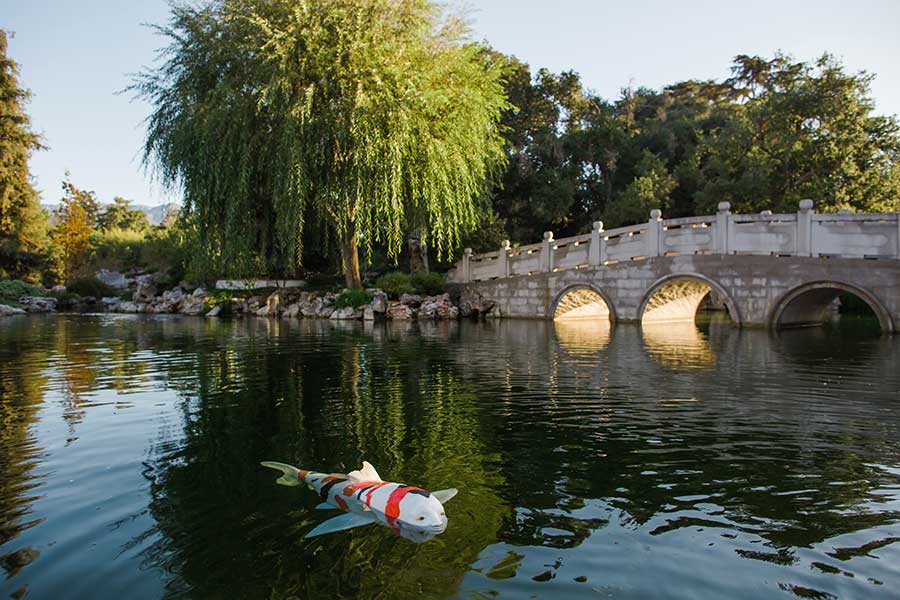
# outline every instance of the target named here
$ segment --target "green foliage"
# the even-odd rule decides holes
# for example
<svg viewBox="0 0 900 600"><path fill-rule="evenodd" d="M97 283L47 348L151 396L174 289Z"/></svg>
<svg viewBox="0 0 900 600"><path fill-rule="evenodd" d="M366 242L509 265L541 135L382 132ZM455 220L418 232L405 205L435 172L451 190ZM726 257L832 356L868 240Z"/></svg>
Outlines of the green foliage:
<svg viewBox="0 0 900 600"><path fill-rule="evenodd" d="M49 251L49 224L46 213L40 208L38 194L31 184L28 163L31 154L42 147L39 136L30 130L30 120L23 108L30 97L29 92L18 86L18 65L7 56L7 33L0 29L0 275L38 281L40 272L47 267Z"/></svg>
<svg viewBox="0 0 900 600"><path fill-rule="evenodd" d="M191 256L196 254L196 239L185 219L179 217L168 226L154 226L146 233L141 251L140 261L143 266L152 271L159 271L167 274L173 285L184 279L187 275L195 276L197 272L193 271L189 273L188 269L193 265Z"/></svg>
<svg viewBox="0 0 900 600"><path fill-rule="evenodd" d="M445 283L445 279L442 274L434 272L417 272L411 276L410 283L417 294L432 296L442 294L444 290Z"/></svg>
<svg viewBox="0 0 900 600"><path fill-rule="evenodd" d="M147 239L146 232L127 229L112 228L95 230L90 235L91 255L90 259L93 267L120 270L126 270L141 266L144 249Z"/></svg>
<svg viewBox="0 0 900 600"><path fill-rule="evenodd" d="M335 300L335 307L340 308L351 307L356 308L363 306L372 302L373 298L371 294L365 290L361 289L349 289L341 293Z"/></svg>
<svg viewBox="0 0 900 600"><path fill-rule="evenodd" d="M129 200L119 197L115 197L113 204L106 206L97 219L97 227L102 230L110 230L114 229L144 232L150 228L150 223L145 213L139 210L131 209Z"/></svg>
<svg viewBox="0 0 900 600"><path fill-rule="evenodd" d="M394 271L383 274L376 279L374 283L375 287L382 290L394 299L405 293L411 294L415 292L415 288L413 286L409 275L398 271Z"/></svg>
<svg viewBox="0 0 900 600"><path fill-rule="evenodd" d="M80 278L72 281L67 284L67 292L73 293L83 297L89 296L98 298L118 296L117 291L104 283L94 278Z"/></svg>
<svg viewBox="0 0 900 600"><path fill-rule="evenodd" d="M429 244L442 256L458 246L461 233L475 224L474 202L504 158L498 118L506 106L499 65L486 61L479 48L469 42L467 26L459 19L448 15L432 0L340 0L300 3L289 0L218 0L199 7L176 3L170 25L160 29L171 41L159 70L145 72L134 84L135 92L153 105L144 157L166 183L184 187L186 209L199 239L196 268L204 272L242 276L264 272L293 272L301 262L304 223L311 212L327 220L341 246L343 265L358 286L357 240L367 252L380 243L396 258L409 230L427 231Z"/></svg>
<svg viewBox="0 0 900 600"><path fill-rule="evenodd" d="M795 212L799 199L812 198L818 211L831 212L847 207L859 212L888 212L900 209L900 127L894 118L873 115L870 74L848 72L828 54L813 62L796 62L783 54L770 58L736 56L731 77L723 81L684 81L658 91L646 88L628 89L612 103L584 90L576 73L531 72L525 63L493 53L508 69L507 91L515 108L504 113L503 122L508 128L509 164L501 188L494 190L492 212L504 221L509 239L528 244L539 240L543 231L553 230L557 237L588 232L594 219L603 219L606 229L648 220L650 208L661 208L665 218L714 213L720 200L730 201L735 212Z"/></svg>
<svg viewBox="0 0 900 600"><path fill-rule="evenodd" d="M19 280L9 279L4 280L0 280L0 304L4 304L12 306L18 306L18 299L23 296L44 296L46 295L42 289L38 287Z"/></svg>

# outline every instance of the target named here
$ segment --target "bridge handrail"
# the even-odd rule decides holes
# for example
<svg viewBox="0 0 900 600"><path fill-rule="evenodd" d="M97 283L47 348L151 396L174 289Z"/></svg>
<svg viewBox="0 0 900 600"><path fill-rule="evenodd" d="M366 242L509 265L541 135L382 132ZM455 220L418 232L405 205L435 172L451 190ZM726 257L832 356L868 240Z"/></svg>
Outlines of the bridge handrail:
<svg viewBox="0 0 900 600"><path fill-rule="evenodd" d="M646 223L618 228L606 231L603 231L603 238L608 239L613 238L632 233L638 233L646 231L648 227Z"/></svg>
<svg viewBox="0 0 900 600"><path fill-rule="evenodd" d="M777 256L845 257L900 260L900 213L814 213L812 200L801 200L798 213L731 214L729 202L719 202L717 214L664 220L659 209L651 210L649 222L605 231L600 221L594 223L591 233L554 240L553 232L545 232L543 242L514 247L506 240L497 251L474 255L468 247L451 272L451 280L462 283L587 267L601 268L618 262L643 260L654 257L699 254L759 254Z"/></svg>

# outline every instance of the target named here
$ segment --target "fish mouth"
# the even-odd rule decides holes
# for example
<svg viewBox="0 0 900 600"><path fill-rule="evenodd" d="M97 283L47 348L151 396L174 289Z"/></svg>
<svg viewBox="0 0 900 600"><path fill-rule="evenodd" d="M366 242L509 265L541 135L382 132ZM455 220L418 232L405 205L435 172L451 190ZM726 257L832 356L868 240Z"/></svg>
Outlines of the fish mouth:
<svg viewBox="0 0 900 600"><path fill-rule="evenodd" d="M404 537L429 539L446 531L448 523L447 520L443 520L441 523L433 525L405 524L407 523L401 524L400 530Z"/></svg>

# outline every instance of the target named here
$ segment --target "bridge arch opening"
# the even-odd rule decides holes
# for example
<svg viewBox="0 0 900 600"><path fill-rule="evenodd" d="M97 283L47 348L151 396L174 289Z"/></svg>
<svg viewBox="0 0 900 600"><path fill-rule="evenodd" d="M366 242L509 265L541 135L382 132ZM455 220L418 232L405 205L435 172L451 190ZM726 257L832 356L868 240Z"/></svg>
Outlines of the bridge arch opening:
<svg viewBox="0 0 900 600"><path fill-rule="evenodd" d="M648 325L664 323L693 323L701 306L706 301L707 306L725 310L732 322L740 324L740 318L735 304L725 290L718 283L699 275L679 275L665 277L653 284L643 299L639 313L642 325Z"/></svg>
<svg viewBox="0 0 900 600"><path fill-rule="evenodd" d="M889 313L877 298L865 290L842 282L822 281L802 285L786 293L777 303L770 317L770 326L777 329L818 326L839 320L843 314L849 313L864 317L868 316L877 321L883 333L893 333L893 324Z"/></svg>
<svg viewBox="0 0 900 600"><path fill-rule="evenodd" d="M564 289L558 296L554 303L551 313L554 321L562 322L591 320L609 322L614 320L612 306L600 291L588 285L575 285Z"/></svg>

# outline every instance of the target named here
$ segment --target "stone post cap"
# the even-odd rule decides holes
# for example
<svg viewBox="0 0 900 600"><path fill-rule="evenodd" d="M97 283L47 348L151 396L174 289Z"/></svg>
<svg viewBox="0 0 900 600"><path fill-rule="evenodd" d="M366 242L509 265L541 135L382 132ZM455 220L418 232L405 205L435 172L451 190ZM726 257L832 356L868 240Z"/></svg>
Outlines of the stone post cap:
<svg viewBox="0 0 900 600"><path fill-rule="evenodd" d="M464 249L464 254L468 256L470 256L474 253L473 252L472 248L468 247Z"/></svg>
<svg viewBox="0 0 900 600"><path fill-rule="evenodd" d="M509 250L511 246L511 242L507 239L508 240L503 240L501 243L501 250L505 251Z"/></svg>
<svg viewBox="0 0 900 600"><path fill-rule="evenodd" d="M654 209L650 211L650 216L651 220L660 220L662 217L662 211L659 209Z"/></svg>
<svg viewBox="0 0 900 600"><path fill-rule="evenodd" d="M723 201L718 203L718 211L721 212L729 212L731 207L731 203L727 201Z"/></svg>
<svg viewBox="0 0 900 600"><path fill-rule="evenodd" d="M600 232L604 231L604 225L602 221L595 221L593 224L593 231Z"/></svg>
<svg viewBox="0 0 900 600"><path fill-rule="evenodd" d="M799 205L800 210L805 211L810 211L814 206L813 200L809 199L800 200Z"/></svg>
<svg viewBox="0 0 900 600"><path fill-rule="evenodd" d="M543 235L543 239L545 242L549 242L554 241L554 235L552 231L545 231Z"/></svg>
<svg viewBox="0 0 900 600"><path fill-rule="evenodd" d="M772 216L773 212L771 210L767 209L760 212L760 215L765 216Z"/></svg>

